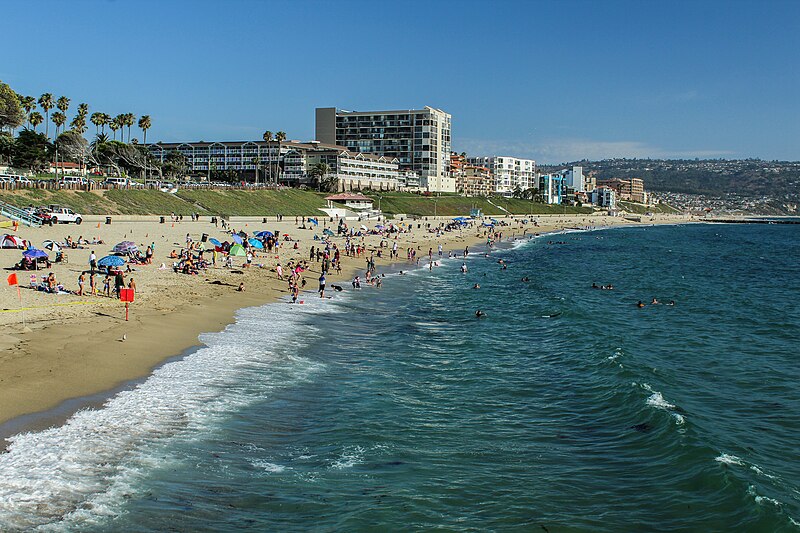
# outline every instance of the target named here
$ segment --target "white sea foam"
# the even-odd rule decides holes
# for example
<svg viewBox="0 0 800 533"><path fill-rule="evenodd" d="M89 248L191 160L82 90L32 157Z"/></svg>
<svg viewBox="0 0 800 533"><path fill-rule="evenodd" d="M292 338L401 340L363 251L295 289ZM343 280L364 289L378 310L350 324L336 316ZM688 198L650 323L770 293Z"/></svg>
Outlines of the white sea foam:
<svg viewBox="0 0 800 533"><path fill-rule="evenodd" d="M287 467L283 465L272 463L262 459L255 459L250 461L251 465L255 467L263 470L269 473L281 473L286 471Z"/></svg>
<svg viewBox="0 0 800 533"><path fill-rule="evenodd" d="M760 505L767 503L779 507L783 504L777 500L764 496L759 495L753 485L749 485L748 488L747 493L754 498L755 502Z"/></svg>
<svg viewBox="0 0 800 533"><path fill-rule="evenodd" d="M28 530L39 527L75 530L114 514L141 477L154 468L166 468L174 460L162 448L172 439L190 439L205 432L232 409L255 401L271 388L306 379L321 368L321 364L299 358L290 362L288 355L302 343L304 334L313 334L313 329L298 320L302 315L323 312L325 305L315 303L296 307L288 314L285 303L241 310L237 315L237 321L222 332L202 335L201 340L207 345L182 359L160 367L144 382L113 397L101 409L88 409L76 413L62 426L39 432L20 434L9 439L8 453L0 455L0 531ZM242 377L262 368L266 370L260 374L257 383ZM279 376L270 375L271 364L282 369Z"/></svg>
<svg viewBox="0 0 800 533"><path fill-rule="evenodd" d="M330 465L330 469L335 470L340 470L352 467L362 462L364 457L365 449L360 446L346 446L339 457Z"/></svg>
<svg viewBox="0 0 800 533"><path fill-rule="evenodd" d="M733 465L744 466L744 462L738 457L734 455L730 455L725 453L721 453L718 457L715 458L715 461L729 465Z"/></svg>

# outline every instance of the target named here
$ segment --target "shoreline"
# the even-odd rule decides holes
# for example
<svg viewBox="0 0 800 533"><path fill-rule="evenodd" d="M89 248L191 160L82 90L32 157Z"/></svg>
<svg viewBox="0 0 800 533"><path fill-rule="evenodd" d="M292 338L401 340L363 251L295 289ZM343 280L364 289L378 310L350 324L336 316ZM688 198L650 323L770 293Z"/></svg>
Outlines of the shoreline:
<svg viewBox="0 0 800 533"><path fill-rule="evenodd" d="M132 307L132 321L127 323L106 313L94 313L106 319L100 332L97 316L87 316L70 321L69 332L60 330L57 323L36 329L36 333L1 352L21 352L24 345L26 376L2 376L3 387L0 396L0 441L20 432L35 431L62 424L79 410L101 406L120 391L132 388L145 380L158 368L169 362L182 359L203 346L198 337L203 333L220 331L234 322L239 309L276 303L287 293L280 286L285 285L267 272L257 292L249 288L245 293L217 291L193 300L190 309L180 306L178 311L147 312ZM480 234L483 228L473 228L467 231L447 233L441 240L421 229L404 236L399 252L410 246L418 247L422 256L426 255L421 247L441 242L445 251L462 249L466 246L478 248L486 238ZM549 216L540 227L526 226L528 232L543 234L573 229L575 217L567 216L552 220ZM329 277L329 282L347 283L358 272L364 269L357 264L363 259L343 257L342 274ZM398 260L376 259L378 269L400 270L407 261L402 253ZM505 234L501 243L525 238L520 227L499 227ZM595 222L617 222L603 227L620 227L650 225L602 217ZM315 297L315 263L311 262L308 297ZM656 223L682 224L692 221L683 217L671 217ZM120 343L120 325L124 326L128 339ZM199 277L211 278L219 272L209 272ZM108 352L120 352L110 362ZM250 287L259 278L247 280ZM518 233L515 239L505 233ZM280 262L290 259L284 255ZM50 357L36 357L51 353Z"/></svg>

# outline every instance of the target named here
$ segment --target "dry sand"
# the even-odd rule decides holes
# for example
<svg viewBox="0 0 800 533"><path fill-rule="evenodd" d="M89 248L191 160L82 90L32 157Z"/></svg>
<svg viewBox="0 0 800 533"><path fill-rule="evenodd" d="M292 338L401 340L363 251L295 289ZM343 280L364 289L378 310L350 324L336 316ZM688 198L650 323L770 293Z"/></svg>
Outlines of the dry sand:
<svg viewBox="0 0 800 533"><path fill-rule="evenodd" d="M204 234L226 241L223 231L204 216L202 220L160 224L157 217L114 217L112 225L104 225L105 217L86 217L84 224L36 228L20 227L16 234L40 248L44 240L64 241L66 236L103 239L106 244L67 250L68 264L54 264L51 270L67 290L77 290L80 272L88 269L89 254L93 249L99 258L109 254L113 245L122 240L132 240L142 248L155 241L156 252L152 265L135 266L136 300L131 306L129 322L125 322L124 303L101 296L55 295L28 289L30 272L18 271L22 300L21 305L15 288L3 283L0 289L0 323L4 327L0 337L0 424L19 416L53 409L65 400L104 392L130 380L147 376L157 364L197 344L200 333L220 330L233 321L235 310L272 301L288 294L286 283L278 280L274 269L277 262L308 258L310 247L320 244L312 238L323 229L298 229L294 217L286 217L279 223L272 217L265 225L260 217L231 219L232 228L251 234L264 229L280 231L299 241L299 250L293 250L293 242L283 242L279 254L258 253L253 264L264 264L264 268L241 269L244 258L236 257L234 271L219 266L195 277L173 273L167 254L184 246L187 232L196 241ZM400 262L405 262L405 250L410 246L419 248L418 256L424 256L441 243L445 250L456 250L485 241L484 233L475 229L447 233L441 238L425 231L425 220L417 220L412 233L398 235ZM525 226L528 231L544 232L574 227L636 224L623 218L594 215L574 216L537 216L540 227ZM342 257L342 275L329 274L327 283L348 282L355 273L363 274L366 259ZM8 271L21 257L21 250L5 249L0 250L0 265ZM321 264L313 262L306 289L315 290ZM659 216L653 223L684 223L690 220L681 216ZM519 222L511 221L513 226L504 228L504 237L523 234ZM367 248L378 248L381 236L367 236ZM385 257L376 261L378 269L389 262ZM245 283L245 293L235 291L241 281ZM333 241L342 245L344 237L335 237ZM100 290L104 276L96 276ZM170 268L158 270L163 262Z"/></svg>

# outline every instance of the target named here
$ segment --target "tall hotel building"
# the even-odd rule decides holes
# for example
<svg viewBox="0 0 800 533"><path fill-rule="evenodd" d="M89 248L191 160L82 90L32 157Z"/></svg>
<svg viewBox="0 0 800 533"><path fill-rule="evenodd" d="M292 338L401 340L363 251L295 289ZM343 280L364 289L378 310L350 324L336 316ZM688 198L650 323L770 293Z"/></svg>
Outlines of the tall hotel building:
<svg viewBox="0 0 800 533"><path fill-rule="evenodd" d="M364 112L347 111L334 108L316 108L316 139L322 143L342 146L353 152L397 158L400 170L414 170L420 177L420 188L432 192L456 192L455 178L451 177L449 171L451 140L451 115L441 110L427 107L419 110L372 111Z"/></svg>

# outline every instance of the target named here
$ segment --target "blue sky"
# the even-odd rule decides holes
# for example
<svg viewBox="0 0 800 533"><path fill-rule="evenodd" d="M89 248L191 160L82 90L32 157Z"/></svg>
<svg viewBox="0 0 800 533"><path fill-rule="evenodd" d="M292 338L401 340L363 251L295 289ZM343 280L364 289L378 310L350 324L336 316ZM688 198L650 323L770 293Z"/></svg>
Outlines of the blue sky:
<svg viewBox="0 0 800 533"><path fill-rule="evenodd" d="M286 130L289 140L314 138L314 107L333 106L353 110L418 108L429 104L453 114L453 149L476 155L516 155L548 163L611 157L758 157L766 159L800 159L800 1L527 1L281 1L76 1L68 2L6 2L2 9L5 43L0 49L0 79L22 94L67 94L74 104L88 102L92 112L149 114L154 122L147 141L240 140L260 138L264 130Z"/></svg>

